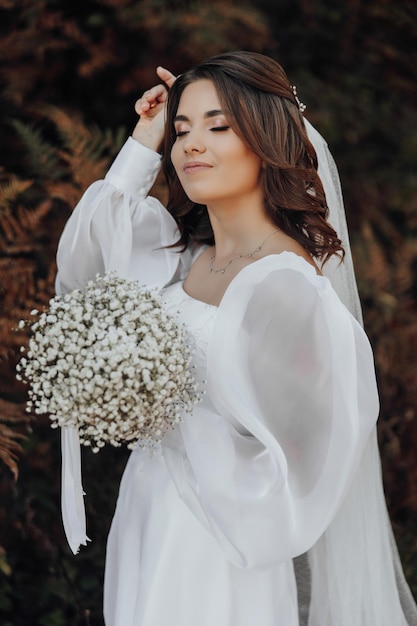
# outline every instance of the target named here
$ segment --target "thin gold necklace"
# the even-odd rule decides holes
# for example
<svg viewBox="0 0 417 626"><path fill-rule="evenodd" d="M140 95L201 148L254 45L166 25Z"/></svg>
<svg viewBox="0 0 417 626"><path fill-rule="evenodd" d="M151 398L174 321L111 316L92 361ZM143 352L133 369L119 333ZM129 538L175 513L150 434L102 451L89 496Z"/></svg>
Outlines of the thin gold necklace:
<svg viewBox="0 0 417 626"><path fill-rule="evenodd" d="M267 236L253 251L249 253L236 255L236 256L231 258L224 267L217 269L214 268L213 265L215 258L215 254L210 257L208 267L210 273L217 274L219 273L224 274L231 264L235 261L242 258L250 258L262 250L263 247L270 237L281 229L276 229Z"/></svg>

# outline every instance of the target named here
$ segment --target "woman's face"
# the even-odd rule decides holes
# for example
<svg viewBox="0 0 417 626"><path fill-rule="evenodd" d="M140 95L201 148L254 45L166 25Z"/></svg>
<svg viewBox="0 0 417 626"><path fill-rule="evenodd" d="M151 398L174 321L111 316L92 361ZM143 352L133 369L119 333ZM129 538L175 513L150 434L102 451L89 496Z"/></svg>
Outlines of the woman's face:
<svg viewBox="0 0 417 626"><path fill-rule="evenodd" d="M181 184L186 194L193 202L214 207L216 203L247 201L260 196L259 176L262 162L231 129L224 114L214 85L210 80L202 79L187 86L182 93L175 120L176 140L171 151L171 159Z"/></svg>

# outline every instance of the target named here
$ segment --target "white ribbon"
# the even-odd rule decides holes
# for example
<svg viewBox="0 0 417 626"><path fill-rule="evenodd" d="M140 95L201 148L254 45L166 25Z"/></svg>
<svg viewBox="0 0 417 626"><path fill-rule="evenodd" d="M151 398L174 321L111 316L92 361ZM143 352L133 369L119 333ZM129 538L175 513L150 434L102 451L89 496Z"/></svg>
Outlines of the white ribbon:
<svg viewBox="0 0 417 626"><path fill-rule="evenodd" d="M77 554L81 545L87 545L88 538L86 534L86 520L84 502L84 493L81 480L81 456L78 432L75 428L63 427L61 431L62 461L62 491L61 500L63 523L66 536L70 547L73 553Z"/></svg>

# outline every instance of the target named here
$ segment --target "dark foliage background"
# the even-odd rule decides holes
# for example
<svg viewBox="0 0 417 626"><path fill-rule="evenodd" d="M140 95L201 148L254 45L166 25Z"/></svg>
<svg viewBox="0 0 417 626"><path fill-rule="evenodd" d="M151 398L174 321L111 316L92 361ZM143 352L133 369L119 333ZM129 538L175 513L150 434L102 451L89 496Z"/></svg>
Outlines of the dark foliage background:
<svg viewBox="0 0 417 626"><path fill-rule="evenodd" d="M25 390L15 379L14 369L24 337L14 330L19 319L46 303L54 292L55 250L63 225L86 186L102 175L134 124L133 102L155 81L154 66L161 64L178 73L212 54L231 49L251 49L272 55L283 64L307 108L308 117L326 137L340 168L367 331L373 344L381 394L380 438L387 499L408 579L417 596L417 365L417 124L416 120L417 10L414 0L240 0L203 1L193 0L0 0L0 585L0 623L4 626L101 626L101 595L105 542L127 453L122 450L104 450L97 456L84 452L84 474L91 544L74 558L64 540L60 516L60 467L59 436L45 420L30 420L24 410ZM154 193L164 195L160 180Z"/></svg>

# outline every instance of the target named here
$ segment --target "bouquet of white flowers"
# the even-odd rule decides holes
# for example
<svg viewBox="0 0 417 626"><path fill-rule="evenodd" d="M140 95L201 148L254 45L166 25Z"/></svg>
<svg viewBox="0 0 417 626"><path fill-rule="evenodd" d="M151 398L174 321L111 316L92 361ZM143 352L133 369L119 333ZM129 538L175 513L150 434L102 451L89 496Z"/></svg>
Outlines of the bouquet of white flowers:
<svg viewBox="0 0 417 626"><path fill-rule="evenodd" d="M139 286L136 281L121 279L111 272L88 282L83 290L76 290L52 299L47 310L40 314L35 310L36 321L30 324L31 332L28 351L17 366L18 378L30 384L28 410L40 414L49 414L52 421L52 427L77 427L81 442L97 451L107 443L116 446L126 443L131 450L139 444L159 442L164 432L180 420L182 415L191 411L199 396L191 365L191 355L184 327L165 311L159 298L148 289ZM28 322L21 321L19 327L24 327Z"/></svg>

